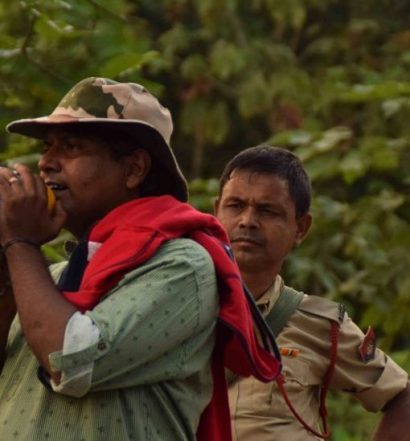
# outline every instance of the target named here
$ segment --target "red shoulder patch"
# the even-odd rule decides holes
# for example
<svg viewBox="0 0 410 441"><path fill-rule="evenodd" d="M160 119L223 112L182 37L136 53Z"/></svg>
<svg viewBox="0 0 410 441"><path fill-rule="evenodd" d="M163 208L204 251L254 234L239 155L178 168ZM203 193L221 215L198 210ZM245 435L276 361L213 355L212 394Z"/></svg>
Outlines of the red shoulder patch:
<svg viewBox="0 0 410 441"><path fill-rule="evenodd" d="M359 346L359 351L361 358L364 363L368 363L369 361L373 360L375 356L376 344L376 336L372 328L371 329L370 325L366 333L362 342Z"/></svg>

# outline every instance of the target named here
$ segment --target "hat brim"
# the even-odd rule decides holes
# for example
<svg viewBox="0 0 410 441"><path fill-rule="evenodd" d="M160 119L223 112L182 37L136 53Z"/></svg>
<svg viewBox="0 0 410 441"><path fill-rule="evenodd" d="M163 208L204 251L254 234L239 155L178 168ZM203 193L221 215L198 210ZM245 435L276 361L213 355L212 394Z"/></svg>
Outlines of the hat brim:
<svg viewBox="0 0 410 441"><path fill-rule="evenodd" d="M38 139L45 139L48 130L58 127L80 127L85 128L88 126L95 129L101 128L114 130L125 133L132 137L137 139L147 134L150 142L143 146L161 166L165 173L161 176L161 180L166 182L167 193L172 195L182 202L188 201L188 189L186 180L179 167L173 152L170 147L158 131L152 126L143 121L137 120L128 120L100 118L75 118L68 116L56 115L31 119L22 119L9 123L6 128L8 132L22 135Z"/></svg>

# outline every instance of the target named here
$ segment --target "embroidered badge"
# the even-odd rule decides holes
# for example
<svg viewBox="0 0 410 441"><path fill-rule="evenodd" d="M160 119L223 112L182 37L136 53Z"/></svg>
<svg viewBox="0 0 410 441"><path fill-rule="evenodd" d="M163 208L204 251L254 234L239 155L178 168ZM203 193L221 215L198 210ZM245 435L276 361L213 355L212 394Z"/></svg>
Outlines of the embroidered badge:
<svg viewBox="0 0 410 441"><path fill-rule="evenodd" d="M371 329L370 325L366 333L362 342L359 347L359 351L361 358L364 363L368 363L369 361L373 360L375 356L376 344L376 336L372 328Z"/></svg>

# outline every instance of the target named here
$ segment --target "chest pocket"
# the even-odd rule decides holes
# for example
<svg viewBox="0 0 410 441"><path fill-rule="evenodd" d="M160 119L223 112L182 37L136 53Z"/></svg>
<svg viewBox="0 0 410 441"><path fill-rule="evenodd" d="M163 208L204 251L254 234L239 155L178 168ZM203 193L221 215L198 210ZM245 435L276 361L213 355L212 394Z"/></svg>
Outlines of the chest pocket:
<svg viewBox="0 0 410 441"><path fill-rule="evenodd" d="M302 387L309 387L313 385L317 382L312 374L312 370L310 365L308 361L302 359L301 357L285 359L285 357L282 358L283 368L283 374L287 383L294 383L299 385Z"/></svg>
<svg viewBox="0 0 410 441"><path fill-rule="evenodd" d="M282 418L291 415L288 411L287 407L278 389L276 382L267 383L263 383L251 377L238 381L235 386L238 394L235 400L236 404L236 413L243 415L250 415L254 414L259 416L272 418L278 411ZM309 374L310 371L308 363L302 360L292 359L285 362L283 371L286 376L286 387L291 396L298 395L298 401L302 396L304 401L311 401L312 395L316 395L312 386L313 378ZM275 409L274 413L271 409Z"/></svg>

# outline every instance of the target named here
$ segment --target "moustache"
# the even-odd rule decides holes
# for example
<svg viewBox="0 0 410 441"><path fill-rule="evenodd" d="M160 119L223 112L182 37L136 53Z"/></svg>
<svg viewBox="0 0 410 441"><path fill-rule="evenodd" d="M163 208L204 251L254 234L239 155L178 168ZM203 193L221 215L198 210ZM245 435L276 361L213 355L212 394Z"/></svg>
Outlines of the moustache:
<svg viewBox="0 0 410 441"><path fill-rule="evenodd" d="M230 239L231 243L233 243L241 241L245 241L253 243L257 245L263 245L264 243L263 239L258 235L254 234L246 234L240 233L242 234L235 234L231 235Z"/></svg>

